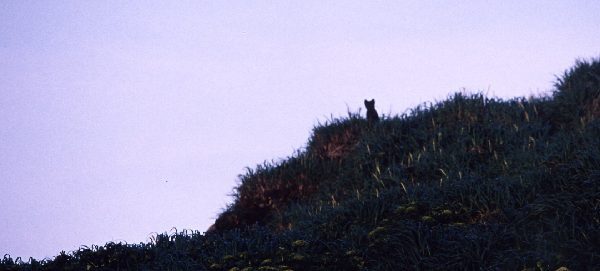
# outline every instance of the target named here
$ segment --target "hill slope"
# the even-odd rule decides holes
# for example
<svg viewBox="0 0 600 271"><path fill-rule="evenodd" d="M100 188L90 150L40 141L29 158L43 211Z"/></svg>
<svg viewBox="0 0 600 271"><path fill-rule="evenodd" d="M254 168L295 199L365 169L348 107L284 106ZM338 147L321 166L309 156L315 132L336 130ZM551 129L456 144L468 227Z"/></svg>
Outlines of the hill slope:
<svg viewBox="0 0 600 271"><path fill-rule="evenodd" d="M168 270L411 270L449 269L548 270L563 266L576 270L592 270L600 265L600 59L579 62L558 80L553 96L527 99L518 98L507 101L476 95L455 94L445 101L413 109L409 114L383 118L379 123L370 124L356 113L315 127L306 148L284 161L260 165L241 176L232 204L218 217L210 233L186 232L159 235L152 243L132 245L111 243L62 254L51 260L22 262L6 256L0 264L2 270L82 270L145 269Z"/></svg>

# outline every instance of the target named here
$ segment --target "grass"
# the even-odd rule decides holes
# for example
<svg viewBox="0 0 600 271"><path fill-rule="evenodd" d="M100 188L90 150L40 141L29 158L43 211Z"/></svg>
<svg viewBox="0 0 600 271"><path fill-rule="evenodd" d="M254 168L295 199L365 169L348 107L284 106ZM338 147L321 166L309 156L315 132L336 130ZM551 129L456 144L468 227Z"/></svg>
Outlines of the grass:
<svg viewBox="0 0 600 271"><path fill-rule="evenodd" d="M600 59L579 62L556 81L555 90L550 96L503 100L482 95L457 93L438 103L418 106L405 115L384 117L379 123L371 124L355 112L316 126L305 148L283 161L258 165L241 176L231 204L216 220L215 230L208 233L186 231L159 235L150 242L137 244L109 243L103 246L84 247L69 253L62 252L53 259L24 261L5 255L0 262L0 270L479 270L555 270L562 267L574 270L599 270L600 261Z"/></svg>

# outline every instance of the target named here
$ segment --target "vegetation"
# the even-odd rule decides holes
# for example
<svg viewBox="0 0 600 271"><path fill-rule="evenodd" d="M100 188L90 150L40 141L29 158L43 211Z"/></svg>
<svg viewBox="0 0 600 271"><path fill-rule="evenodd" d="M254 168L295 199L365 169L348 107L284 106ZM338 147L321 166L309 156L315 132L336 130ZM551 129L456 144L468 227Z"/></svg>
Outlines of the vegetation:
<svg viewBox="0 0 600 271"><path fill-rule="evenodd" d="M478 94L455 94L442 102L419 106L404 115L383 117L378 123L370 123L358 114L350 113L347 118L334 119L315 127L306 148L284 161L261 164L242 175L232 203L218 218L212 231L205 233L185 231L159 235L149 243L133 244L109 243L104 246L83 247L71 253L62 252L53 259L24 261L6 255L0 262L1 270L351 270L599 270L600 259L600 58L589 61L580 61L557 80L554 93L548 97L516 98L507 101Z"/></svg>

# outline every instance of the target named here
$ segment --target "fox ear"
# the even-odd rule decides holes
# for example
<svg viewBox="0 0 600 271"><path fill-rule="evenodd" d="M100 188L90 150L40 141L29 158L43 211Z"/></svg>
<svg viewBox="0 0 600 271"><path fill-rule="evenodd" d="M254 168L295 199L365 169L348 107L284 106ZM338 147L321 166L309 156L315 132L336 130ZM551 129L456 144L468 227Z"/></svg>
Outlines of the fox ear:
<svg viewBox="0 0 600 271"><path fill-rule="evenodd" d="M374 105L375 100L373 99L372 98L371 103L373 103Z"/></svg>

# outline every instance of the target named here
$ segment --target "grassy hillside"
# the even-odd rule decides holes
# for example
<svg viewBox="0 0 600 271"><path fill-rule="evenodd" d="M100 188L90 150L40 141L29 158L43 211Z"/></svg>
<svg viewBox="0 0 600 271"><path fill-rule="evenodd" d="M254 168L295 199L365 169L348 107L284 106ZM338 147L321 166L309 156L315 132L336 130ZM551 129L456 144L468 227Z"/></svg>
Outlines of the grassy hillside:
<svg viewBox="0 0 600 271"><path fill-rule="evenodd" d="M283 161L262 164L242 175L232 203L219 217L210 233L184 232L159 235L152 242L143 244L125 244L109 243L104 246L83 247L77 251L61 254L50 260L22 262L7 255L0 262L0 270L365 270L555 270L563 266L573 270L600 270L600 58L587 62L579 62L556 81L556 91L548 97L518 98L506 101L481 95L456 94L441 102L417 107L405 115L382 118L379 123L371 124L358 114L350 113L348 117L331 120L315 127L306 148Z"/></svg>

